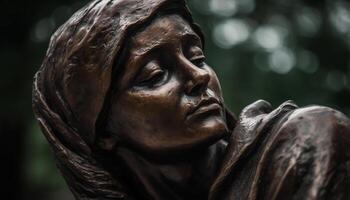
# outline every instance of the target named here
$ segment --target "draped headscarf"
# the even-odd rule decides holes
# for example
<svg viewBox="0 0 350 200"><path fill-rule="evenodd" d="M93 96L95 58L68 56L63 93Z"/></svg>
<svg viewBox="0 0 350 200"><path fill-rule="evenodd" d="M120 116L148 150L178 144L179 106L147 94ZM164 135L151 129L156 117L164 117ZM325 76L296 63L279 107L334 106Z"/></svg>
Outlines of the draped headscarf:
<svg viewBox="0 0 350 200"><path fill-rule="evenodd" d="M128 37L141 27L146 25L162 13L175 13L181 15L203 39L202 35L199 29L194 23L184 0L96 0L91 2L77 12L64 24L58 29L52 37L44 60L34 79L33 92L33 108L41 129L50 143L56 158L57 165L73 193L77 199L132 199L125 186L92 156L94 150L95 140L98 133L98 122L106 103L106 99L110 91L112 80L122 56L122 52Z"/></svg>
<svg viewBox="0 0 350 200"><path fill-rule="evenodd" d="M33 88L33 106L36 117L44 134L50 143L56 158L57 165L76 198L81 200L136 199L131 190L116 171L111 171L96 155L96 138L104 131L102 123L108 106L108 98L111 92L111 84L121 62L128 38L138 30L148 25L154 19L165 14L175 13L183 17L204 42L203 37L199 29L194 23L184 0L94 0L77 12L53 34L46 56L41 67L35 76ZM321 155L325 152L329 155L329 163L338 164L338 159L328 152L336 152L336 148L325 149L323 144L330 144L334 141L339 141L339 138L327 137L328 133L321 123L329 119L341 122L340 118L326 118L331 112L324 108L315 108L318 114L306 115L309 121L296 121L294 127L305 127L318 120L317 116L326 116L315 127L321 127L320 132L313 128L308 134L304 128L299 129L282 125L297 108L293 103L287 102L274 110L264 102L259 101L243 110L235 126L235 130L230 137L224 160L209 192L209 199L285 199L289 196L299 200L298 195L323 193L325 186L332 182L332 174L342 176L342 170L334 171L331 165L323 165L324 159ZM335 182L346 186L340 188L338 194L348 197L348 177ZM227 109L226 114L228 126L232 129L236 121ZM290 185L296 180L305 183L297 195L293 193L298 185ZM308 166L316 167L322 173L314 174L315 169L309 170ZM292 146L298 147L296 151L288 151ZM289 127L284 133L279 127ZM344 146L348 147L349 140L341 139L347 142ZM325 133L323 137L314 133ZM308 149L315 149L315 154ZM346 171L349 175L350 167Z"/></svg>

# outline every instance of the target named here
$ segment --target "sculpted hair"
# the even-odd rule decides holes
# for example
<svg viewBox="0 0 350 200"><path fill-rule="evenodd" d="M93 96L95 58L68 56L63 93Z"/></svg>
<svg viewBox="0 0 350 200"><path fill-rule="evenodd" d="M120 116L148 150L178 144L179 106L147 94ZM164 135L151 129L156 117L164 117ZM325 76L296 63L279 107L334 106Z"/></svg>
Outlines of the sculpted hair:
<svg viewBox="0 0 350 200"><path fill-rule="evenodd" d="M78 199L90 200L99 199L133 199L129 192L127 187L118 176L118 170L111 172L98 158L95 142L97 134L102 131L97 124L102 119L101 114L105 107L106 98L110 90L112 80L121 56L124 43L131 33L146 25L160 13L175 12L184 17L202 38L201 32L194 23L184 0L96 0L91 2L77 12L64 24L58 29L52 37L43 63L34 78L33 89L33 109L42 131L51 145L58 167L74 195Z"/></svg>

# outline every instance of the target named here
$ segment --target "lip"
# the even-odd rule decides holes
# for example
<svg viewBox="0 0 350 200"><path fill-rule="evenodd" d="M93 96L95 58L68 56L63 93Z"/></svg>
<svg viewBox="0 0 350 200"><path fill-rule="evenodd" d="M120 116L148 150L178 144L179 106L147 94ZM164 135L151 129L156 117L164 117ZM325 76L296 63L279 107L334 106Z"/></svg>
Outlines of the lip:
<svg viewBox="0 0 350 200"><path fill-rule="evenodd" d="M209 99L204 99L202 100L196 105L192 108L191 108L187 114L187 120L189 120L193 118L215 114L220 114L222 109L222 107L219 101L215 98L207 98Z"/></svg>

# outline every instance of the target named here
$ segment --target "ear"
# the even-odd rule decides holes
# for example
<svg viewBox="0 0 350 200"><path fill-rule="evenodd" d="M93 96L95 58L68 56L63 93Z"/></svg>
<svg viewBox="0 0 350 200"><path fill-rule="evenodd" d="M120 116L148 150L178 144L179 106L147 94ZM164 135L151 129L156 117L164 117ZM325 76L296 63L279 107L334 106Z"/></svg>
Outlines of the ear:
<svg viewBox="0 0 350 200"><path fill-rule="evenodd" d="M97 146L101 149L105 151L112 151L117 145L119 139L115 136L112 134L108 132L105 132L104 134L97 138L96 143L97 141Z"/></svg>

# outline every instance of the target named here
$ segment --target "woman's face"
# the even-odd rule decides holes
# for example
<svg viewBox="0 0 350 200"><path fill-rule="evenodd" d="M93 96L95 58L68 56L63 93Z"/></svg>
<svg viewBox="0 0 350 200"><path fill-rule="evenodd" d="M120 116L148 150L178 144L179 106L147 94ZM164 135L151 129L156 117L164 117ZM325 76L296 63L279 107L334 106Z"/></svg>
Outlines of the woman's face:
<svg viewBox="0 0 350 200"><path fill-rule="evenodd" d="M210 145L222 138L228 131L223 106L223 100L219 81L214 71L206 64L200 37L194 32L189 24L181 17L177 15L168 15L170 16L159 17L143 30L131 38L127 55L121 73L113 84L116 89L113 95L108 119L107 132L112 134L112 138L118 138L120 143L144 152L162 154L176 153Z"/></svg>

